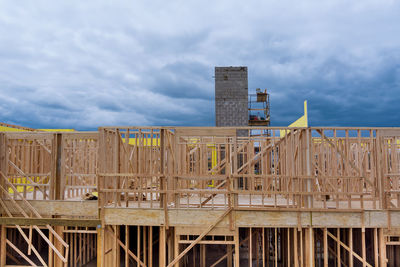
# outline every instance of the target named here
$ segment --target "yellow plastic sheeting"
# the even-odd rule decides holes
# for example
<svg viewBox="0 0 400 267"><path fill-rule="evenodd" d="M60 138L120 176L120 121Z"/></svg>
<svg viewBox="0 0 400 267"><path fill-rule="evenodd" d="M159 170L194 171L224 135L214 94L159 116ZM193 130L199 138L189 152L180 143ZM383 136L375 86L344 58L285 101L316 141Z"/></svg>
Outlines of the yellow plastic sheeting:
<svg viewBox="0 0 400 267"><path fill-rule="evenodd" d="M38 129L39 131L52 132L75 132L75 130L73 129Z"/></svg>
<svg viewBox="0 0 400 267"><path fill-rule="evenodd" d="M215 145L207 145L207 147L210 147L212 152L211 153L211 168L213 169L217 164L217 151ZM214 182L216 181L212 180L211 184L207 185L210 187L214 187L215 186ZM213 171L212 174L215 174Z"/></svg>
<svg viewBox="0 0 400 267"><path fill-rule="evenodd" d="M12 127L0 126L0 131L7 132L31 132L31 131L24 129L20 129ZM76 130L72 129L38 129L38 131L51 132L73 132Z"/></svg>
<svg viewBox="0 0 400 267"><path fill-rule="evenodd" d="M294 122L287 127L308 127L308 121L307 104L307 100L305 100L304 103L304 115L299 118ZM287 134L284 132L289 132L291 131L280 130L280 137L283 137Z"/></svg>
<svg viewBox="0 0 400 267"><path fill-rule="evenodd" d="M30 184L31 182L25 177L12 177L14 178L9 178L10 183L15 184ZM25 186L19 185L14 185L19 193L21 193L25 190L24 189ZM33 190L33 186L26 186L26 191L27 192L32 192ZM8 190L10 194L13 194L14 192L12 188L8 188L10 189Z"/></svg>
<svg viewBox="0 0 400 267"><path fill-rule="evenodd" d="M141 145L141 142L143 142L142 145L145 146L160 146L160 138L152 138L154 139L148 138L139 138L139 140L136 139L138 138L129 138L129 144L132 145ZM121 140L125 143L127 141L124 139Z"/></svg>
<svg viewBox="0 0 400 267"><path fill-rule="evenodd" d="M8 127L4 126L0 126L0 131L9 132L23 132L27 130L24 130L16 128Z"/></svg>

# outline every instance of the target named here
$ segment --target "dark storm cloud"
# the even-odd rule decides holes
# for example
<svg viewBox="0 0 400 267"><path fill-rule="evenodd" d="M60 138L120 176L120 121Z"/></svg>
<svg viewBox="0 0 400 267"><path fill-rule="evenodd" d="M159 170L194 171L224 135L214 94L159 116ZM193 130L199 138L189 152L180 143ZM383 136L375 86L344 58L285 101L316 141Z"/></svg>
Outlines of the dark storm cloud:
<svg viewBox="0 0 400 267"><path fill-rule="evenodd" d="M170 97L188 99L186 98L194 99L213 100L214 96L214 91L213 68L199 63L197 62L189 61L187 62L176 62L169 64L158 70L156 70L158 73L156 78L153 82L151 89L153 92L157 92Z"/></svg>
<svg viewBox="0 0 400 267"><path fill-rule="evenodd" d="M308 100L311 125L364 126L400 126L397 108L400 98L400 4L396 1L378 1L372 0L350 3L344 0L326 1L250 1L245 5L238 1L219 1L212 4L201 1L154 1L146 3L138 1L77 1L57 2L45 0L16 2L0 0L0 121L38 128L71 128L87 130L103 125L214 125L214 66L249 66L249 89L267 88L271 95L271 116L273 125L287 125L303 114L302 100Z"/></svg>

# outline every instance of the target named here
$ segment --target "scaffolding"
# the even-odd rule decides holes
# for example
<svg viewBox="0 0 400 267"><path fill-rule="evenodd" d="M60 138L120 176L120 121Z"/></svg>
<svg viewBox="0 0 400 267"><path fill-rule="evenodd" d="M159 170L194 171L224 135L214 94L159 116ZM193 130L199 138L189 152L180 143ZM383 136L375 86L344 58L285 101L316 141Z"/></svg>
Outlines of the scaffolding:
<svg viewBox="0 0 400 267"><path fill-rule="evenodd" d="M248 106L249 122L248 126L269 126L270 124L270 108L269 93L268 95L266 88L263 93L258 87L256 90L256 94L249 94Z"/></svg>

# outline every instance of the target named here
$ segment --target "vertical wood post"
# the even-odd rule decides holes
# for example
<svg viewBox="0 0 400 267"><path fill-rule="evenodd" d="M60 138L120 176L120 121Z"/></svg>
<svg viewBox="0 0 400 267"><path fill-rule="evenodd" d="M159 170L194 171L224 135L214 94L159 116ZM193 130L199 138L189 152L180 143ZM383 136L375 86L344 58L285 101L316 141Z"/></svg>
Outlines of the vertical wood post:
<svg viewBox="0 0 400 267"><path fill-rule="evenodd" d="M53 238L54 245L58 251L59 251L65 255L64 252L64 248L62 244L57 238ZM60 267L64 266L64 262L52 251L52 252L54 259L54 266L56 267ZM64 234L63 229L64 231L64 226L54 226L54 229L58 235L64 239Z"/></svg>
<svg viewBox="0 0 400 267"><path fill-rule="evenodd" d="M386 251L386 244L384 235L383 230L381 227L379 230L379 245L380 263L380 267L385 267L387 266Z"/></svg>
<svg viewBox="0 0 400 267"><path fill-rule="evenodd" d="M310 227L305 229L305 252L306 266L313 267L314 267L314 243L313 228Z"/></svg>
<svg viewBox="0 0 400 267"><path fill-rule="evenodd" d="M378 243L378 229L376 228L374 228L374 260L375 266L379 266L379 260Z"/></svg>
<svg viewBox="0 0 400 267"><path fill-rule="evenodd" d="M337 228L337 243L336 241L337 247L336 251L337 255L337 266L340 267L341 267L341 248L340 239L341 241L340 234L340 228Z"/></svg>
<svg viewBox="0 0 400 267"><path fill-rule="evenodd" d="M239 241L239 228L236 228L234 237L235 245L235 252L234 263L234 267L240 267L239 248L240 250Z"/></svg>
<svg viewBox="0 0 400 267"><path fill-rule="evenodd" d="M349 230L349 246L351 251L353 251L353 230L351 227ZM354 258L352 254L353 253L349 253L349 267L353 267L353 258Z"/></svg>
<svg viewBox="0 0 400 267"><path fill-rule="evenodd" d="M166 239L167 245L167 258L168 258L167 262L168 264L172 262L174 259L174 233L173 228L169 228L169 229L166 234L167 240Z"/></svg>
<svg viewBox="0 0 400 267"><path fill-rule="evenodd" d="M232 259L233 253L232 245L227 245L227 267L233 267L233 263Z"/></svg>
<svg viewBox="0 0 400 267"><path fill-rule="evenodd" d="M159 229L159 267L165 267L166 265L166 230L164 226L160 226Z"/></svg>
<svg viewBox="0 0 400 267"><path fill-rule="evenodd" d="M114 235L113 258L114 256L113 262L114 260L114 265L112 266L119 267L120 265L120 244L119 246L118 241L120 237L119 229L120 231L120 226L116 225L115 228Z"/></svg>
<svg viewBox="0 0 400 267"><path fill-rule="evenodd" d="M383 175L384 170L383 165L383 146L382 148L383 142L383 138L380 137L380 130L376 130L376 155L377 161L375 167L376 165L376 176L378 180L379 203L379 208L382 209L386 207L385 195L384 190L384 184L385 186Z"/></svg>
<svg viewBox="0 0 400 267"><path fill-rule="evenodd" d="M366 245L365 234L365 230L364 226L361 230L362 240L362 255L363 263L363 267L364 267L368 266L366 264Z"/></svg>
<svg viewBox="0 0 400 267"><path fill-rule="evenodd" d="M323 241L324 245L323 243L324 251L324 267L328 267L328 259L329 261L328 252L328 243L327 228L324 228L323 231Z"/></svg>
<svg viewBox="0 0 400 267"><path fill-rule="evenodd" d="M6 137L5 133L0 133L0 171L2 171L6 176L7 174L6 168L7 164L7 155L6 144ZM3 188L7 188L3 179L0 179L0 184ZM4 194L6 194L2 191L0 191L0 198L3 199L4 199Z"/></svg>
<svg viewBox="0 0 400 267"><path fill-rule="evenodd" d="M100 267L105 267L104 261L105 257L104 244L104 235L105 233L104 228L99 225L97 228L97 266Z"/></svg>
<svg viewBox="0 0 400 267"><path fill-rule="evenodd" d="M125 227L125 267L129 267L129 256L128 252L129 248L129 227L127 224Z"/></svg>
<svg viewBox="0 0 400 267"><path fill-rule="evenodd" d="M249 239L248 254L248 259L249 267L252 267L252 242L253 244L252 239L252 229L250 226L249 231Z"/></svg>
<svg viewBox="0 0 400 267"><path fill-rule="evenodd" d="M5 225L1 225L1 229L0 246L0 267L4 267L6 263L6 229Z"/></svg>
<svg viewBox="0 0 400 267"><path fill-rule="evenodd" d="M202 244L198 245L200 246L200 266L202 267L206 267L206 244Z"/></svg>
<svg viewBox="0 0 400 267"><path fill-rule="evenodd" d="M299 266L298 248L298 230L299 229L295 228L293 230L293 240L294 246L293 250L295 251L293 251L294 257L294 266L297 267Z"/></svg>
<svg viewBox="0 0 400 267"><path fill-rule="evenodd" d="M174 229L175 234L174 243L174 258L177 258L180 252L179 249L179 245L180 235L176 233L176 228ZM179 261L173 266L178 267L180 266Z"/></svg>
<svg viewBox="0 0 400 267"><path fill-rule="evenodd" d="M62 154L63 150L62 143L62 134L60 133L56 133L54 137L55 145L54 143L55 149L53 150L55 154L53 158L55 159L55 163L53 166L55 169L53 173L54 173L54 181L53 179L54 187L54 198L52 199L59 200L63 200L64 198L64 190L63 183L62 179L65 179L65 177L62 177Z"/></svg>
<svg viewBox="0 0 400 267"><path fill-rule="evenodd" d="M291 243L292 243L290 239L290 234L291 228L287 228L287 256L287 266L291 266Z"/></svg>
<svg viewBox="0 0 400 267"><path fill-rule="evenodd" d="M311 176L311 162L310 158L311 148L310 150L311 142L311 136L310 132L311 130L312 129L308 128L306 130L306 170L308 178L310 176ZM313 204L312 187L312 182L310 178L307 179L307 191L309 194L307 198L307 206L308 208L312 208Z"/></svg>

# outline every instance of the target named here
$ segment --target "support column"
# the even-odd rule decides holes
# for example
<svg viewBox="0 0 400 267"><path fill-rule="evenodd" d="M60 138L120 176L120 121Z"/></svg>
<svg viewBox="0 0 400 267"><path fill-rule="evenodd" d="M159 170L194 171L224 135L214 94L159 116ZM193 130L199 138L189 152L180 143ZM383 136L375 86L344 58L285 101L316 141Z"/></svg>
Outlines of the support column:
<svg viewBox="0 0 400 267"><path fill-rule="evenodd" d="M338 246L336 246L337 262L337 266L340 267L341 267L341 248L340 239L341 241L340 236L340 228L337 228L337 240L336 245Z"/></svg>
<svg viewBox="0 0 400 267"><path fill-rule="evenodd" d="M179 249L179 245L180 235L176 234L176 228L174 229L175 234L174 239L174 258L177 258L180 252ZM173 266L178 267L180 266L179 261Z"/></svg>
<svg viewBox="0 0 400 267"><path fill-rule="evenodd" d="M206 267L206 245L204 244L200 244L200 266L202 267Z"/></svg>
<svg viewBox="0 0 400 267"><path fill-rule="evenodd" d="M376 228L374 228L374 260L375 266L379 266L379 260L378 243L378 229Z"/></svg>
<svg viewBox="0 0 400 267"><path fill-rule="evenodd" d="M105 254L104 247L104 236L105 232L103 227L99 226L98 225L97 232L97 266L100 267L105 267L104 262L105 257L104 252Z"/></svg>
<svg viewBox="0 0 400 267"><path fill-rule="evenodd" d="M125 227L125 267L129 266L129 256L128 252L129 248L129 227L127 224Z"/></svg>
<svg viewBox="0 0 400 267"><path fill-rule="evenodd" d="M349 243L350 251L353 251L353 230L351 227L349 230ZM349 267L353 267L353 258L354 258L352 254L353 253L349 253Z"/></svg>
<svg viewBox="0 0 400 267"><path fill-rule="evenodd" d="M6 264L6 229L5 225L1 225L0 248L0 267L4 267Z"/></svg>
<svg viewBox="0 0 400 267"><path fill-rule="evenodd" d="M167 252L168 260L168 264L172 262L174 259L174 230L173 228L169 228L169 230L167 232L167 248L168 254Z"/></svg>
<svg viewBox="0 0 400 267"><path fill-rule="evenodd" d="M239 228L236 228L234 237L235 247L234 263L234 267L240 267L239 248L240 248L239 243Z"/></svg>
<svg viewBox="0 0 400 267"><path fill-rule="evenodd" d="M323 241L324 245L323 243L324 251L324 267L328 267L328 259L329 261L328 252L328 243L327 228L324 228L323 231Z"/></svg>
<svg viewBox="0 0 400 267"><path fill-rule="evenodd" d="M165 267L166 265L166 233L165 228L164 226L160 226L159 229L159 267Z"/></svg>
<svg viewBox="0 0 400 267"><path fill-rule="evenodd" d="M151 226L149 226L148 236L149 236L148 240L148 244L149 248L148 247L149 254L148 252L149 258L149 266L152 267L153 267L153 227Z"/></svg>
<svg viewBox="0 0 400 267"><path fill-rule="evenodd" d="M114 235L113 253L113 259L114 265L112 266L119 267L120 265L120 246L118 243L118 241L120 237L119 232L119 227L121 227L117 225L115 226Z"/></svg>
<svg viewBox="0 0 400 267"><path fill-rule="evenodd" d="M52 256L54 259L54 266L57 267L62 267L64 266L64 262L52 251ZM53 241L54 245L58 251L60 251L64 256L65 254L63 250L64 248L62 244L58 239L53 237ZM58 235L64 239L64 235L63 230L64 230L64 226L54 226L54 229Z"/></svg>
<svg viewBox="0 0 400 267"><path fill-rule="evenodd" d="M294 266L297 267L299 266L298 248L298 230L299 229L295 228L293 230L293 240L294 246L292 247L294 247L293 251L294 257Z"/></svg>
<svg viewBox="0 0 400 267"><path fill-rule="evenodd" d="M361 232L362 238L362 253L363 263L363 267L364 267L368 266L366 264L366 247L365 232L365 228L362 228Z"/></svg>
<svg viewBox="0 0 400 267"><path fill-rule="evenodd" d="M233 253L232 245L227 245L227 267L233 267L233 263L232 259Z"/></svg>
<svg viewBox="0 0 400 267"><path fill-rule="evenodd" d="M383 230L381 227L379 230L379 247L380 265L381 267L385 267L387 266L386 251L386 244L384 235Z"/></svg>
<svg viewBox="0 0 400 267"><path fill-rule="evenodd" d="M64 199L64 190L65 178L62 174L62 157L63 153L62 139L62 135L61 133L57 133L54 137L55 142L54 151L53 153L55 153L54 158L55 161L53 167L54 168L53 173L54 181L53 179L54 187L54 192L50 195L54 194L51 199L62 200Z"/></svg>
<svg viewBox="0 0 400 267"><path fill-rule="evenodd" d="M252 267L252 257L253 259L252 254L252 229L250 226L249 231L249 239L248 254L248 259L249 267Z"/></svg>
<svg viewBox="0 0 400 267"><path fill-rule="evenodd" d="M310 228L305 229L305 259L306 266L313 267L314 267L314 243L313 228L310 227Z"/></svg>

